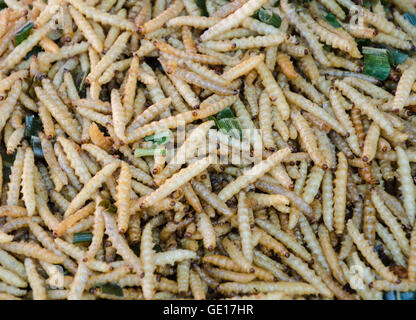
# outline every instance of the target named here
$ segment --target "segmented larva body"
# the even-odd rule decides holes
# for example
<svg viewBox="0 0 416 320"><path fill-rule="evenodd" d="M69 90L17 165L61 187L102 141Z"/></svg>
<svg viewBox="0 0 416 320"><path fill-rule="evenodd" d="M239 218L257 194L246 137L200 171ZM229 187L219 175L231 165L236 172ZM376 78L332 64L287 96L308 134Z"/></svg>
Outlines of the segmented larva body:
<svg viewBox="0 0 416 320"><path fill-rule="evenodd" d="M330 237L328 230L322 225L320 225L318 231L319 240L324 254L327 260L331 270L334 277L338 282L342 284L346 284L346 280L342 270L339 264L339 259L336 253L331 244Z"/></svg>
<svg viewBox="0 0 416 320"><path fill-rule="evenodd" d="M338 156L338 162L337 169L335 175L334 186L334 222L335 232L338 234L342 234L344 229L345 224L346 204L346 189L347 185L348 165L347 159L343 153L339 151Z"/></svg>
<svg viewBox="0 0 416 320"><path fill-rule="evenodd" d="M397 38L405 39L407 38L406 34L402 31L396 28L396 27L393 23L389 21L384 17L376 14L366 9L360 8L362 14L365 22L375 27L379 30L386 34L388 34Z"/></svg>
<svg viewBox="0 0 416 320"><path fill-rule="evenodd" d="M272 282L268 282L255 281L248 283L230 282L222 283L218 288L219 291L225 294L230 295L233 293L248 294L253 294L259 292L270 292L281 291L286 293L289 295L315 295L319 292L314 286L300 282L285 282L283 281L278 283Z"/></svg>
<svg viewBox="0 0 416 320"><path fill-rule="evenodd" d="M286 99L281 88L278 85L271 72L263 62L259 63L256 68L256 69L262 80L266 91L268 92L270 99L275 106L276 106L280 113L283 120L287 120L289 117L289 113L290 109L286 101Z"/></svg>
<svg viewBox="0 0 416 320"><path fill-rule="evenodd" d="M416 279L416 229L415 227L412 231L410 241L410 251L408 263L408 277L410 281L414 282Z"/></svg>
<svg viewBox="0 0 416 320"><path fill-rule="evenodd" d="M326 8L340 19L343 20L345 19L345 13L335 0L319 0L319 2L323 4Z"/></svg>
<svg viewBox="0 0 416 320"><path fill-rule="evenodd" d="M408 241L400 223L396 219L384 203L383 199L379 196L376 190L371 190L371 197L374 207L376 208L379 215L383 221L390 229L403 252L407 256L409 256L409 252L410 250Z"/></svg>
<svg viewBox="0 0 416 320"><path fill-rule="evenodd" d="M328 164L325 163L323 159L321 154L319 153L316 138L313 133L309 125L299 111L293 110L291 114L291 118L296 129L299 133L301 140L305 146L306 150L315 164L319 166L324 169L328 168Z"/></svg>
<svg viewBox="0 0 416 320"><path fill-rule="evenodd" d="M383 265L382 261L379 258L377 254L373 249L373 248L359 231L353 224L352 220L348 220L347 225L348 232L356 246L365 258L370 265L385 279L394 283L399 283L400 281L396 275L390 271L387 267Z"/></svg>
<svg viewBox="0 0 416 320"><path fill-rule="evenodd" d="M142 281L142 288L145 299L152 299L154 295L154 286L153 279L154 271L156 267L155 262L155 253L153 249L152 227L153 227L151 223L147 223L143 230L141 241L140 254L140 258L143 268L144 273L144 277Z"/></svg>
<svg viewBox="0 0 416 320"><path fill-rule="evenodd" d="M23 198L29 216L34 216L36 209L36 200L34 182L34 156L33 151L29 146L25 151L23 166L22 179L22 190Z"/></svg>
<svg viewBox="0 0 416 320"><path fill-rule="evenodd" d="M200 277L194 269L191 269L190 274L189 281L192 294L195 300L204 300L206 297Z"/></svg>
<svg viewBox="0 0 416 320"><path fill-rule="evenodd" d="M355 89L350 86L344 82L339 80L335 80L335 85L341 92L353 102L356 107L357 107L363 112L371 119L377 123L388 135L393 135L394 131L393 127L390 121L371 103L361 94ZM416 72L416 63L415 65L415 74Z"/></svg>
<svg viewBox="0 0 416 320"><path fill-rule="evenodd" d="M250 0L247 2L233 13L229 15L224 19L220 20L218 23L211 27L207 30L201 35L201 40L205 41L213 39L216 36L239 25L241 23L248 17L249 17L258 9L265 3L268 1L266 0Z"/></svg>
<svg viewBox="0 0 416 320"><path fill-rule="evenodd" d="M374 38L373 36L372 41L376 43L381 43L392 46L392 47L403 50L411 50L415 47L414 46L409 40L400 39L395 37L388 34L380 33L378 33Z"/></svg>
<svg viewBox="0 0 416 320"><path fill-rule="evenodd" d="M253 252L252 237L249 218L250 210L247 200L245 192L240 192L239 195L238 208L237 212L238 218L238 223L242 246L242 250L244 255L251 264L253 260Z"/></svg>
<svg viewBox="0 0 416 320"><path fill-rule="evenodd" d="M393 100L392 109L394 112L399 111L403 109L404 107L405 102L410 94L411 88L416 78L416 62L414 62L409 68L405 70L401 77L397 87L395 96Z"/></svg>
<svg viewBox="0 0 416 320"><path fill-rule="evenodd" d="M414 190L414 183L412 178L410 165L409 160L405 151L401 147L397 146L396 149L398 170L401 187L400 187L403 199L403 204L410 223L412 225L414 224L416 212L416 203Z"/></svg>
<svg viewBox="0 0 416 320"><path fill-rule="evenodd" d="M378 142L380 135L380 127L374 122L373 122L367 131L366 137L364 143L362 154L362 160L369 163L374 158L377 151Z"/></svg>
<svg viewBox="0 0 416 320"><path fill-rule="evenodd" d="M302 197L305 202L309 204L310 204L318 193L325 171L319 167L317 166L313 166L308 177L306 181L306 185L304 186L303 191Z"/></svg>
<svg viewBox="0 0 416 320"><path fill-rule="evenodd" d="M392 255L393 259L395 263L401 266L406 267L407 265L405 256L403 255L399 246L393 235L388 231L388 229L378 222L375 224L375 228L379 237L380 237L384 244L390 252Z"/></svg>
<svg viewBox="0 0 416 320"><path fill-rule="evenodd" d="M229 199L240 190L246 187L251 183L255 182L258 178L262 176L273 167L291 153L290 148L285 148L273 153L273 154L266 159L255 165L250 169L245 172L244 175L240 176L235 180L230 183L225 187L218 193L219 198L225 201Z"/></svg>
<svg viewBox="0 0 416 320"><path fill-rule="evenodd" d="M36 300L47 300L46 286L43 280L36 270L36 266L31 258L26 258L24 262L26 272L31 289L32 287L33 295L33 299Z"/></svg>
<svg viewBox="0 0 416 320"><path fill-rule="evenodd" d="M351 149L358 157L361 153L357 135L354 128L353 124L341 103L341 96L339 92L334 88L330 88L329 94L331 103L332 109L340 124L345 128L349 135L346 139Z"/></svg>
<svg viewBox="0 0 416 320"><path fill-rule="evenodd" d="M116 203L118 219L117 223L120 233L124 233L127 229L129 224L130 212L130 203L131 181L132 177L129 165L123 161L121 163L121 169L120 174L118 179L117 190L117 199Z"/></svg>
<svg viewBox="0 0 416 320"><path fill-rule="evenodd" d="M266 149L270 150L274 150L276 146L275 145L272 133L272 118L270 117L272 110L271 104L268 93L264 91L260 94L259 103L259 123L262 135L263 142Z"/></svg>

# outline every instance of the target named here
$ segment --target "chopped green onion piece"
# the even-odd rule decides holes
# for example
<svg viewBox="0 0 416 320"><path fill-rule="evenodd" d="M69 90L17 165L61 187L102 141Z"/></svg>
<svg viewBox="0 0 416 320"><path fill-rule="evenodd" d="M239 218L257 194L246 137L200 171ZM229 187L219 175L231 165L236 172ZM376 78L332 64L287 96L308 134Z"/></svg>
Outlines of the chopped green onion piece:
<svg viewBox="0 0 416 320"><path fill-rule="evenodd" d="M150 136L145 137L144 140L153 142L155 144L164 144L170 141L172 134L170 130L168 130L166 131L160 132Z"/></svg>
<svg viewBox="0 0 416 320"><path fill-rule="evenodd" d="M384 6L389 6L390 4L390 0L381 0L381 4Z"/></svg>
<svg viewBox="0 0 416 320"><path fill-rule="evenodd" d="M382 46L385 47L388 51L388 55L390 64L395 67L400 64L404 62L408 57L408 55L402 51L391 47L389 46Z"/></svg>
<svg viewBox="0 0 416 320"><path fill-rule="evenodd" d="M196 5L197 5L200 10L202 16L206 16L207 17L209 16L208 13L206 6L205 0L195 0Z"/></svg>
<svg viewBox="0 0 416 320"><path fill-rule="evenodd" d="M44 158L43 152L41 144L39 137L35 136L31 136L30 139L30 144L31 146L35 157L40 158Z"/></svg>
<svg viewBox="0 0 416 320"><path fill-rule="evenodd" d="M335 16L331 13L328 13L324 18L329 24L335 28L340 28L341 26L341 25L337 20Z"/></svg>
<svg viewBox="0 0 416 320"><path fill-rule="evenodd" d="M325 44L323 45L323 49L329 52L332 51L332 46Z"/></svg>
<svg viewBox="0 0 416 320"><path fill-rule="evenodd" d="M363 73L374 77L380 80L386 80L390 73L391 69L388 56L388 53L386 49L381 49L369 47L363 47L364 61L364 68Z"/></svg>
<svg viewBox="0 0 416 320"><path fill-rule="evenodd" d="M401 300L416 300L416 292L412 291L408 291L410 292L404 292L400 293L400 296Z"/></svg>
<svg viewBox="0 0 416 320"><path fill-rule="evenodd" d="M99 204L99 206L103 207L107 210L106 211L113 214L117 212L117 208L112 204L110 200L106 199L104 200L102 200Z"/></svg>
<svg viewBox="0 0 416 320"><path fill-rule="evenodd" d="M38 131L41 131L43 127L40 118L36 115L25 116L26 129L25 130L25 136L26 138L30 138L32 136L36 136L38 135Z"/></svg>
<svg viewBox="0 0 416 320"><path fill-rule="evenodd" d="M239 122L236 118L224 118L218 120L218 127L220 131L233 137L239 139L241 139L242 135L242 131Z"/></svg>
<svg viewBox="0 0 416 320"><path fill-rule="evenodd" d="M1 10L8 7L4 0L0 0L0 10Z"/></svg>
<svg viewBox="0 0 416 320"><path fill-rule="evenodd" d="M212 116L210 116L209 115L208 120L211 120L215 122L215 125L218 130L218 119L217 121L216 117Z"/></svg>
<svg viewBox="0 0 416 320"><path fill-rule="evenodd" d="M406 18L412 25L416 26L416 16L415 14L411 14L407 12L404 14L404 18Z"/></svg>
<svg viewBox="0 0 416 320"><path fill-rule="evenodd" d="M231 109L228 107L220 111L216 116L217 120L219 120L225 118L235 118L235 116Z"/></svg>
<svg viewBox="0 0 416 320"><path fill-rule="evenodd" d="M140 158L138 157L149 156L154 156L156 151L159 149L155 148L150 148L146 149L142 148L137 148L134 153L135 157ZM161 154L164 155L166 155L166 150L161 150Z"/></svg>
<svg viewBox="0 0 416 320"><path fill-rule="evenodd" d="M34 24L35 23L31 22L27 24L20 30L15 34L15 43L16 47L18 45L28 38L30 34L30 30L33 28Z"/></svg>
<svg viewBox="0 0 416 320"><path fill-rule="evenodd" d="M269 11L263 8L259 8L254 15L254 17L262 22L273 26L277 28L279 28L281 24L282 21L280 17L272 12Z"/></svg>
<svg viewBox="0 0 416 320"><path fill-rule="evenodd" d="M113 283L107 283L105 284L97 286L100 287L102 291L102 293L107 294L114 295L119 297L123 297L124 296L122 288L118 285Z"/></svg>
<svg viewBox="0 0 416 320"><path fill-rule="evenodd" d="M40 52L44 51L43 48L39 46L35 46L32 50L27 53L24 59L26 60L29 59L32 55L36 55Z"/></svg>
<svg viewBox="0 0 416 320"><path fill-rule="evenodd" d="M73 238L73 242L74 244L78 243L91 242L92 240L93 234L90 232L81 232L77 233L74 233Z"/></svg>

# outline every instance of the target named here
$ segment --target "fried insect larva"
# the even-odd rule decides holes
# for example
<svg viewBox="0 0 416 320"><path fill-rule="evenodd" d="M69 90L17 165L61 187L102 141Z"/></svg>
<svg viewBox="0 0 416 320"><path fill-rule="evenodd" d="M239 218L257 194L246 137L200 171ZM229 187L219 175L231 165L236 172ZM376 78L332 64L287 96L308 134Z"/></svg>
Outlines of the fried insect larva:
<svg viewBox="0 0 416 320"><path fill-rule="evenodd" d="M313 166L308 177L306 181L306 185L304 186L303 191L302 197L305 202L309 204L311 203L319 191L319 190L325 171L319 167L315 166Z"/></svg>
<svg viewBox="0 0 416 320"><path fill-rule="evenodd" d="M330 88L329 93L330 100L333 111L339 122L346 130L349 135L346 139L352 151L357 155L361 155L361 148L358 142L358 138L353 125L347 113L346 113L341 101L341 96L339 92L334 88Z"/></svg>
<svg viewBox="0 0 416 320"><path fill-rule="evenodd" d="M288 39L288 35L281 33L276 34L272 34L263 36L252 36L244 38L236 38L229 40L208 41L204 43L204 46L209 49L221 52L234 51L234 50L255 48L264 47L271 47L279 45Z"/></svg>
<svg viewBox="0 0 416 320"><path fill-rule="evenodd" d="M11 115L13 111L22 90L22 81L18 79L13 85L11 89L8 93L8 95L7 99L3 102L1 107L2 113L0 117L0 129L3 129L5 126L7 121Z"/></svg>
<svg viewBox="0 0 416 320"><path fill-rule="evenodd" d="M142 270L141 261L132 250L131 250L126 241L118 232L116 222L114 218L107 212L103 212L106 228L106 232L112 244L117 251L118 254L123 257L123 258L133 269L137 274L137 275L142 276L143 271Z"/></svg>
<svg viewBox="0 0 416 320"><path fill-rule="evenodd" d="M393 127L390 121L371 103L362 95L355 89L350 86L344 82L339 80L335 80L335 85L341 92L353 102L356 107L357 107L363 112L371 119L377 123L379 127L383 129L387 134L392 135L394 131ZM416 69L416 63L415 65L415 71Z"/></svg>
<svg viewBox="0 0 416 320"><path fill-rule="evenodd" d="M98 79L103 73L114 61L121 53L125 47L129 38L131 34L130 32L123 32L117 39L111 47L97 64L93 66L91 71L88 75L86 79L90 82Z"/></svg>
<svg viewBox="0 0 416 320"><path fill-rule="evenodd" d="M332 172L328 169L324 174L322 181L322 202L323 220L325 225L329 231L333 231L333 183Z"/></svg>
<svg viewBox="0 0 416 320"><path fill-rule="evenodd" d="M65 233L68 228L72 226L77 222L85 218L91 214L94 210L94 203L92 202L87 205L73 214L63 220L55 227L54 232L54 236L59 237L60 237Z"/></svg>
<svg viewBox="0 0 416 320"><path fill-rule="evenodd" d="M335 0L319 0L320 3L324 6L332 13L338 17L339 19L344 20L345 18L345 13Z"/></svg>
<svg viewBox="0 0 416 320"><path fill-rule="evenodd" d="M277 283L273 282L253 281L248 283L232 282L226 282L219 285L218 290L224 294L228 295L232 295L234 293L247 294L251 294L261 292L267 293L278 292L283 292L289 295L315 295L319 294L319 291L311 285L301 282L285 282L283 281Z"/></svg>
<svg viewBox="0 0 416 320"><path fill-rule="evenodd" d="M241 238L242 251L246 259L252 264L253 259L253 255L252 236L250 228L249 215L250 208L247 201L246 194L240 191L238 199L238 208L237 212L238 218L238 225L239 231Z"/></svg>
<svg viewBox="0 0 416 320"><path fill-rule="evenodd" d="M6 146L7 152L7 154L13 154L16 149L21 142L24 136L25 130L25 126L21 126L14 131L7 140Z"/></svg>
<svg viewBox="0 0 416 320"><path fill-rule="evenodd" d="M393 96L392 94L368 81L361 79L351 77L347 77L343 79L343 81L356 88L360 89L364 91L368 94L375 98L382 99L390 100Z"/></svg>
<svg viewBox="0 0 416 320"><path fill-rule="evenodd" d="M119 162L115 161L110 163L105 166L93 177L86 183L82 189L71 202L66 211L64 216L66 217L70 215L80 208L84 204L101 186L106 180L119 166Z"/></svg>
<svg viewBox="0 0 416 320"><path fill-rule="evenodd" d="M126 119L125 109L124 109L121 101L121 97L119 91L115 89L114 88L111 92L111 102L112 108L113 122L115 134L116 134L118 138L124 142L126 139L125 133Z"/></svg>
<svg viewBox="0 0 416 320"><path fill-rule="evenodd" d="M195 162L191 164L186 168L183 169L168 179L157 189L143 199L140 206L144 208L151 206L168 195L182 185L187 182L207 168L210 165L211 159L210 157L206 157Z"/></svg>
<svg viewBox="0 0 416 320"><path fill-rule="evenodd" d="M354 225L351 219L347 223L347 230L353 241L361 253L372 267L385 279L391 282L396 283L400 283L400 281L396 275L390 271L387 267L383 265L382 261L379 258L376 252L374 252L373 247L370 246L368 242L364 237Z"/></svg>
<svg viewBox="0 0 416 320"><path fill-rule="evenodd" d="M256 69L262 80L265 88L272 102L277 108L283 120L287 120L289 117L290 109L287 103L284 95L281 89L278 85L271 72L263 62L262 62L257 65Z"/></svg>
<svg viewBox="0 0 416 320"><path fill-rule="evenodd" d="M94 123L93 121L89 127L89 136L91 140L91 142L108 152L110 151L112 145L112 141L101 132L99 128L95 122Z"/></svg>
<svg viewBox="0 0 416 320"><path fill-rule="evenodd" d="M23 165L22 182L22 190L23 198L29 216L34 216L36 209L36 200L34 182L34 172L33 172L35 164L34 161L34 155L32 150L29 146L25 151L24 161Z"/></svg>
<svg viewBox="0 0 416 320"><path fill-rule="evenodd" d="M9 270L13 270L13 272L20 276L22 279L26 279L27 277L23 263L22 263L13 256L1 249L0 250L0 264L5 268Z"/></svg>
<svg viewBox="0 0 416 320"><path fill-rule="evenodd" d="M192 294L195 300L202 300L206 299L206 297L202 284L201 279L197 272L192 268L190 272L189 278L189 282Z"/></svg>
<svg viewBox="0 0 416 320"><path fill-rule="evenodd" d="M416 231L415 227L412 231L410 239L410 252L408 262L408 276L409 280L414 282L416 279Z"/></svg>
<svg viewBox="0 0 416 320"><path fill-rule="evenodd" d="M221 19L215 17L193 16L178 16L169 20L166 24L167 27L180 27L185 26L192 27L198 29L204 29L209 28L218 23Z"/></svg>
<svg viewBox="0 0 416 320"><path fill-rule="evenodd" d="M416 212L416 206L415 193L411 191L414 187L409 160L407 155L405 151L401 147L397 146L396 149L398 170L400 182L401 184L400 189L402 194L403 200L403 204L410 223L412 225L414 224Z"/></svg>
<svg viewBox="0 0 416 320"><path fill-rule="evenodd" d="M236 101L237 97L235 96L227 96L217 102L210 104L199 110L193 110L185 112L157 121L155 121L140 128L139 128L132 133L127 136L127 142L129 143L134 142L143 137L150 135L154 133L162 128L165 129L175 128L181 123L185 124L200 119L206 118L211 115L215 114L227 107L231 105Z"/></svg>
<svg viewBox="0 0 416 320"><path fill-rule="evenodd" d="M393 112L397 112L403 109L405 102L410 94L411 88L416 78L416 62L414 62L409 68L404 71L401 77L397 86L396 93L393 100L392 107Z"/></svg>
<svg viewBox="0 0 416 320"><path fill-rule="evenodd" d="M394 36L387 34L386 34L379 32L377 35L372 38L372 41L376 43L381 43L392 46L392 47L397 48L403 50L412 50L415 46L408 40L397 38Z"/></svg>
<svg viewBox="0 0 416 320"><path fill-rule="evenodd" d="M79 190L83 187L82 186L75 174L74 170L71 167L68 160L67 159L63 150L59 143L55 143L54 148L55 153L57 157L58 162L60 166L67 176L70 183L73 186L78 190Z"/></svg>
<svg viewBox="0 0 416 320"><path fill-rule="evenodd" d="M304 110L321 119L330 125L332 129L336 131L340 134L344 136L347 134L346 130L340 125L336 119L335 119L322 108L317 105L309 100L298 94L292 92L288 90L284 90L285 95L288 101L296 105ZM297 79L298 80L301 78Z"/></svg>
<svg viewBox="0 0 416 320"><path fill-rule="evenodd" d="M123 161L121 164L121 169L117 185L117 199L116 203L118 219L117 223L118 225L119 231L122 235L127 230L130 214L129 210L130 206L131 177L130 167Z"/></svg>
<svg viewBox="0 0 416 320"><path fill-rule="evenodd" d="M26 281L19 276L13 272L7 269L0 266L0 279L6 283L12 286L22 288L26 288L28 285ZM25 270L25 272L27 276L27 272Z"/></svg>
<svg viewBox="0 0 416 320"><path fill-rule="evenodd" d="M295 70L293 64L290 59L290 58L287 54L283 53L278 53L276 59L277 63L282 71L287 77L291 79L295 79L299 76L297 72Z"/></svg>
<svg viewBox="0 0 416 320"><path fill-rule="evenodd" d="M144 272L144 276L141 282L143 293L145 299L152 299L154 295L154 290L153 275L156 267L155 262L155 253L153 249L152 228L152 223L148 222L145 227L142 234L141 243L140 258Z"/></svg>
<svg viewBox="0 0 416 320"><path fill-rule="evenodd" d="M81 0L70 0L69 3L73 6L79 11L87 17L95 21L100 22L103 24L115 26L125 30L131 31L133 32L137 30L134 24L126 19L114 14L110 14L106 12L89 5Z"/></svg>
<svg viewBox="0 0 416 320"><path fill-rule="evenodd" d="M55 187L55 191L60 192L63 186L68 184L68 179L65 173L60 166L57 160L51 143L43 132L39 132L38 135L40 139L45 160L48 163L50 175L54 183Z"/></svg>
<svg viewBox="0 0 416 320"><path fill-rule="evenodd" d="M27 294L27 291L22 289L20 289L14 286L11 286L3 282L0 282L0 292L6 294L10 294L16 296L23 296Z"/></svg>
<svg viewBox="0 0 416 320"><path fill-rule="evenodd" d="M80 133L78 129L75 121L66 106L63 104L53 86L49 81L43 81L44 88L39 87L35 87L35 91L38 98L41 102L48 110L55 119L60 126L75 142L80 143Z"/></svg>
<svg viewBox="0 0 416 320"><path fill-rule="evenodd" d="M234 243L234 242L227 238L223 238L222 244L224 248L232 260L245 272L250 273L254 273L254 269L250 261L246 259L239 249Z"/></svg>
<svg viewBox="0 0 416 320"><path fill-rule="evenodd" d="M33 243L23 242L13 242L9 243L0 244L0 248L7 251L14 253L24 255L33 258L41 260L54 264L58 264L63 262L63 257L57 255L51 251L43 248L38 245Z"/></svg>
<svg viewBox="0 0 416 320"><path fill-rule="evenodd" d="M174 75L180 79L186 82L197 86L201 88L207 89L220 95L230 95L238 93L238 91L233 90L226 87L220 84L218 84L213 81L207 80L197 74L187 70L180 68L175 68Z"/></svg>
<svg viewBox="0 0 416 320"><path fill-rule="evenodd" d="M82 295L84 291L87 284L89 274L89 270L87 264L83 262L78 263L78 268L73 281L71 285L70 290L67 297L68 300L82 300Z"/></svg>
<svg viewBox="0 0 416 320"><path fill-rule="evenodd" d="M24 160L24 152L22 148L18 148L16 155L15 160L11 169L10 181L8 185L7 200L7 205L14 206L18 204L20 193L20 186L22 177Z"/></svg>
<svg viewBox="0 0 416 320"><path fill-rule="evenodd" d="M393 283L389 281L385 280L376 280L371 283L373 289L385 291L389 291L393 290L401 292L406 292L415 290L416 286L415 282L410 281L406 280L402 280L401 283Z"/></svg>
<svg viewBox="0 0 416 320"><path fill-rule="evenodd" d="M94 216L93 235L93 237L90 246L89 246L87 251L84 256L84 260L88 261L90 259L94 258L102 244L103 240L105 225L103 214L104 209L100 205L100 199L102 198L97 197L96 200L96 204Z"/></svg>
<svg viewBox="0 0 416 320"><path fill-rule="evenodd" d="M190 269L191 261L189 260L185 260L183 261L178 263L177 268L177 273L178 293L181 295L185 295L188 291L189 287L189 283Z"/></svg>
<svg viewBox="0 0 416 320"><path fill-rule="evenodd" d="M330 236L328 230L322 225L320 225L318 230L319 240L324 254L334 277L340 284L345 285L346 283L345 277L339 263L338 257L330 242Z"/></svg>
<svg viewBox="0 0 416 320"><path fill-rule="evenodd" d="M240 176L235 180L230 183L219 192L218 196L224 201L229 199L240 190L244 188L255 181L269 171L283 159L291 153L290 147L283 149L278 151L274 153L266 159L255 165L250 169L245 172L244 175Z"/></svg>
<svg viewBox="0 0 416 320"><path fill-rule="evenodd" d="M348 164L347 160L345 156L342 152L338 152L338 161L337 170L335 174L334 186L334 226L336 234L342 234L344 229L345 223L346 199L347 180L348 168Z"/></svg>
<svg viewBox="0 0 416 320"><path fill-rule="evenodd" d="M311 261L312 257L306 249L298 243L296 239L289 234L283 231L276 228L275 226L268 222L260 219L255 219L256 224L259 225L263 229L282 243L288 248L294 252L303 259L308 262Z"/></svg>
<svg viewBox="0 0 416 320"><path fill-rule="evenodd" d="M249 73L252 69L256 68L256 66L264 60L264 54L260 54L245 60L223 73L222 77L229 83L235 79L236 79L241 76Z"/></svg>
<svg viewBox="0 0 416 320"><path fill-rule="evenodd" d="M259 103L259 125L261 132L264 148L271 151L275 150L275 145L272 133L272 118L270 117L272 110L271 104L268 93L264 91L260 94Z"/></svg>
<svg viewBox="0 0 416 320"><path fill-rule="evenodd" d="M171 98L171 102L175 109L180 113L180 112L184 112L189 110L178 91L175 87L171 82L167 76L163 75L160 73L156 73L160 84L165 94L170 98ZM140 112L136 112L136 114L139 113ZM136 98L137 100L137 95Z"/></svg>
<svg viewBox="0 0 416 320"><path fill-rule="evenodd" d="M404 232L402 229L400 224L392 214L388 208L387 208L382 199L376 191L377 190L371 190L371 197L374 207L376 208L379 215L384 222L389 228L393 234L400 247L403 251L403 252L407 257L409 254L409 244Z"/></svg>
<svg viewBox="0 0 416 320"><path fill-rule="evenodd" d="M393 15L394 19L405 32L409 35L414 38L416 37L416 30L415 26L414 26L396 10L393 10ZM407 10L403 10L409 12L411 12Z"/></svg>
<svg viewBox="0 0 416 320"><path fill-rule="evenodd" d="M225 202L218 197L218 195L212 192L202 183L194 179L191 182L192 186L194 190L200 198L207 202L210 205L217 211L222 214L226 216L230 216L230 217L234 214L234 210L228 207Z"/></svg>
<svg viewBox="0 0 416 320"><path fill-rule="evenodd" d="M5 60L0 63L2 70L6 71L11 69L19 63L27 54L31 50L35 47L38 43L53 27L53 20L36 29L35 31L31 33L27 39L13 49L9 54Z"/></svg>
<svg viewBox="0 0 416 320"><path fill-rule="evenodd" d="M89 172L88 168L83 160L77 150L77 146L71 141L63 137L58 137L57 141L60 143L67 157L70 162L72 167L82 183L85 184L91 179L91 175Z"/></svg>
<svg viewBox="0 0 416 320"><path fill-rule="evenodd" d="M163 252L156 253L155 258L155 265L162 266L164 266L170 264L174 264L177 262L179 262L196 258L196 253L192 251L183 249L178 249L174 250Z"/></svg>
<svg viewBox="0 0 416 320"><path fill-rule="evenodd" d="M257 1L253 0L250 0L247 2L233 13L224 18L204 32L201 36L201 40L204 41L210 40L226 31L238 26L241 23L247 18L249 17L267 1L263 0Z"/></svg>
<svg viewBox="0 0 416 320"><path fill-rule="evenodd" d="M356 44L341 37L336 34L330 32L326 29L313 20L309 15L301 12L300 15L305 21L306 23L319 38L328 45L332 46L333 48L337 48L341 50L349 53L352 57L357 58L361 58L362 56L357 47Z"/></svg>
<svg viewBox="0 0 416 320"><path fill-rule="evenodd" d="M324 160L318 150L316 138L313 133L308 123L307 122L298 110L293 110L291 114L291 118L300 136L300 138L304 145L306 150L313 161L319 166L324 169L328 169L328 164L325 163Z"/></svg>
<svg viewBox="0 0 416 320"><path fill-rule="evenodd" d="M380 127L374 122L373 122L368 129L364 143L362 154L362 160L365 162L371 162L374 158L377 151L378 141L380 134Z"/></svg>
<svg viewBox="0 0 416 320"><path fill-rule="evenodd" d="M47 296L45 283L37 271L34 262L31 258L25 258L24 264L25 266L26 272L28 279L28 281L33 292L33 299L36 300L47 300Z"/></svg>
<svg viewBox="0 0 416 320"><path fill-rule="evenodd" d="M76 24L83 34L84 36L92 46L97 52L102 52L104 47L102 42L101 40L97 35L94 30L89 23L83 16L81 13L72 7L69 7L69 11Z"/></svg>
<svg viewBox="0 0 416 320"><path fill-rule="evenodd" d="M164 25L167 21L176 16L184 9L184 5L182 0L175 0L174 2L170 4L168 8L159 14L151 20L138 27L138 32L142 34L147 34L158 29Z"/></svg>
<svg viewBox="0 0 416 320"><path fill-rule="evenodd" d="M391 253L394 261L399 265L406 267L407 265L406 260L403 254L402 253L400 248L393 235L389 232L387 228L382 225L378 222L374 225L378 235Z"/></svg>

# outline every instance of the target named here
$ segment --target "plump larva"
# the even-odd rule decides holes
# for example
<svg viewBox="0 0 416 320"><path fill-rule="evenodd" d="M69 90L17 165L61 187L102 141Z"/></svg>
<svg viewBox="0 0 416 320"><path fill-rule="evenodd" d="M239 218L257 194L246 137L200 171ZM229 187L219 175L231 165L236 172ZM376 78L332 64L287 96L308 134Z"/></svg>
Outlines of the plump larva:
<svg viewBox="0 0 416 320"><path fill-rule="evenodd" d="M0 10L0 274L0 299L69 300L109 299L114 300L174 299L381 300L387 291L404 292L416 290L416 170L416 59L411 56L416 44L413 0L374 1L328 0L301 1L233 0L71 0L27 1L5 0L5 8Z"/></svg>

